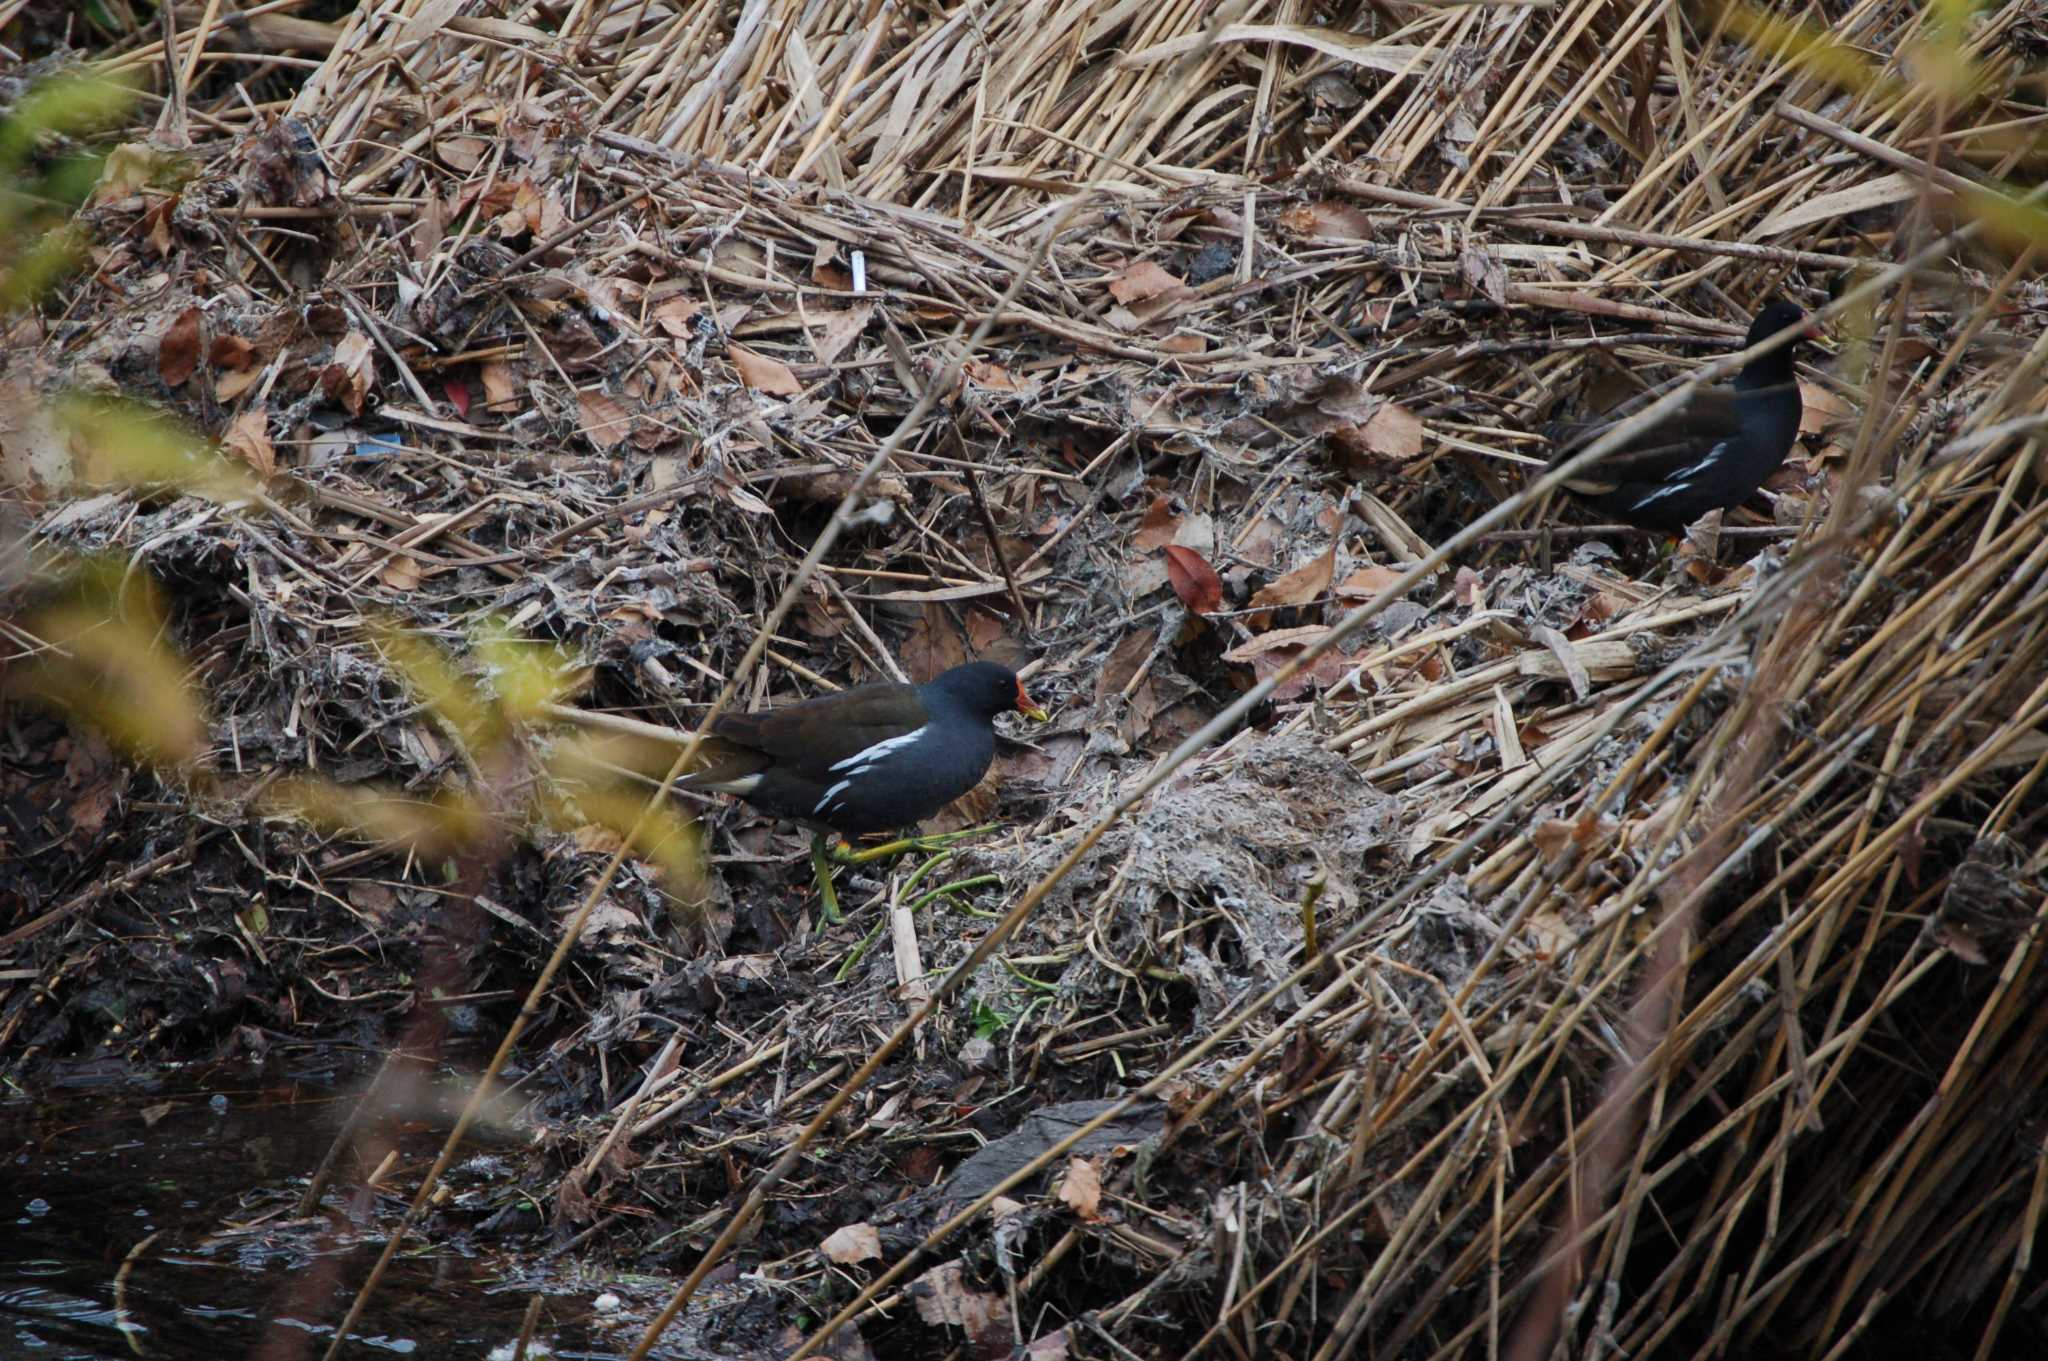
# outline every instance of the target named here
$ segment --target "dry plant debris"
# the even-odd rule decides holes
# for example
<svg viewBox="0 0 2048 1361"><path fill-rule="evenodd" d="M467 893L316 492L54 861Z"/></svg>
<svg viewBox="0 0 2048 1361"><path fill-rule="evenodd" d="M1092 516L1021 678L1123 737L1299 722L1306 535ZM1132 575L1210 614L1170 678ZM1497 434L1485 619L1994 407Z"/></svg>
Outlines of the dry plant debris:
<svg viewBox="0 0 2048 1361"><path fill-rule="evenodd" d="M750 1182L909 1008L899 959L861 934L945 882L912 921L926 970L942 971L1135 780L1257 682L1286 678L1244 725L1110 833L777 1190L746 1253L755 1274L690 1317L693 1338L832 1354L1337 1355L1836 1355L1877 1330L1928 1329L1950 1354L2001 1355L2048 1339L2034 1240L2048 1193L2048 1002L2041 970L2048 891L2042 213L1997 187L2039 176L2039 8L1860 2L1801 12L1567 0L1555 5L517 5L501 12L422 0L316 21L287 4L174 6L100 57L150 86L155 128L112 159L90 209L91 271L10 333L0 371L6 467L36 555L107 554L156 579L208 721L215 794L126 766L93 734L15 710L6 769L16 894L0 1045L17 1062L381 1032L415 1003L393 966L453 936L450 1022L492 1028L617 840L536 829L490 871L483 923L456 931L437 867L271 816L238 797L274 771L431 791L478 776L372 644L380 618L456 644L484 617L577 651L590 679L550 740L602 730L671 744L723 683L858 471L1019 277L988 341L875 483L743 693L746 703L987 654L1032 654L1059 710L946 825L1009 824L919 881L885 871L855 888L847 934L812 929L791 840L744 817L714 816L717 899L687 914L631 859L521 1047L540 1144L526 1179L561 1233L652 1265L691 1265ZM1394 583L1543 470L1547 422L1687 377L1773 292L1834 310L1838 356L1801 374L1809 422L1771 502L1674 553L1531 506L1392 601ZM69 488L91 459L33 413L59 384L150 396L216 438L265 488L242 500ZM1105 1115L1136 1090L1129 1140L1089 1143L938 1244L900 1294L854 1299L957 1207L913 1196L1043 1107ZM1291 673L1340 615L1365 604L1371 623ZM836 1336L786 1329L793 1299L813 1318L856 1300Z"/></svg>

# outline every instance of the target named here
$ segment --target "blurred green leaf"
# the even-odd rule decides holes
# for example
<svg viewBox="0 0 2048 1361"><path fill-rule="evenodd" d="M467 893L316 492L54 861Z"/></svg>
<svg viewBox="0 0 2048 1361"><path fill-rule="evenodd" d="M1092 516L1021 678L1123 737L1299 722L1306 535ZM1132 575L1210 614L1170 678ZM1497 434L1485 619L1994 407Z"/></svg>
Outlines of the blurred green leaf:
<svg viewBox="0 0 2048 1361"><path fill-rule="evenodd" d="M12 175L25 163L38 138L47 133L76 137L110 126L125 116L135 101L135 92L125 85L100 77L71 74L44 80L28 92L15 107L12 116L0 123L0 175Z"/></svg>
<svg viewBox="0 0 2048 1361"><path fill-rule="evenodd" d="M443 650L406 629L387 623L374 629L374 639L381 654L419 701L453 729L472 756L485 751L503 737L504 723L496 708Z"/></svg>
<svg viewBox="0 0 2048 1361"><path fill-rule="evenodd" d="M110 484L151 488L167 486L221 500L249 499L257 489L241 466L222 456L212 445L169 417L133 402L74 393L53 404L57 424L79 452L82 474L89 480Z"/></svg>
<svg viewBox="0 0 2048 1361"><path fill-rule="evenodd" d="M2021 248L2048 249L2048 209L2037 203L2024 201L2015 195L1990 189L1963 192L1959 198L1964 211L1981 223L1989 234L2009 245Z"/></svg>
<svg viewBox="0 0 2048 1361"><path fill-rule="evenodd" d="M161 595L146 575L128 572L122 563L96 558L79 564L58 580L54 598L24 615L19 626L46 645L21 665L21 692L68 712L105 734L107 739L136 758L154 764L189 768L209 747L205 715L188 681L184 660L166 641L169 620Z"/></svg>
<svg viewBox="0 0 2048 1361"><path fill-rule="evenodd" d="M513 721L530 722L544 716L546 706L558 702L574 689L579 674L576 659L558 646L520 636L494 615L474 631L475 646L489 676L494 693Z"/></svg>

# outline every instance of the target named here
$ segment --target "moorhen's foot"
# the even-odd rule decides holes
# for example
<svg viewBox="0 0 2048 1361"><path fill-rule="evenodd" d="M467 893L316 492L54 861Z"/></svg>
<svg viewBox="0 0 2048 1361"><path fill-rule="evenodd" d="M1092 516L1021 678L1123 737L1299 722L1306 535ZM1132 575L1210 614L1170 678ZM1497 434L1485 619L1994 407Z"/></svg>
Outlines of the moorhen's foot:
<svg viewBox="0 0 2048 1361"><path fill-rule="evenodd" d="M833 862L844 865L863 864L916 851L933 851L945 849L960 842L994 830L995 823L983 826L927 836L908 836L855 851L843 843L834 845L829 853Z"/></svg>

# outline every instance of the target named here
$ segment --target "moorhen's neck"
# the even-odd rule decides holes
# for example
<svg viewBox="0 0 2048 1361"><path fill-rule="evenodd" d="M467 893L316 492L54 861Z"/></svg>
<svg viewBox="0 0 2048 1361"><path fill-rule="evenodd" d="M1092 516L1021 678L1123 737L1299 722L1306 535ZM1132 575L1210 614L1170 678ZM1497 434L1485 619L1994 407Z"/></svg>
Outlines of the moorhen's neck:
<svg viewBox="0 0 2048 1361"><path fill-rule="evenodd" d="M1795 382L1795 351L1799 342L1796 337L1776 349L1749 361L1739 373L1733 386L1742 390L1789 386ZM1745 339L1745 349L1766 340L1802 320L1804 313L1789 304L1780 302L1769 305L1755 318Z"/></svg>

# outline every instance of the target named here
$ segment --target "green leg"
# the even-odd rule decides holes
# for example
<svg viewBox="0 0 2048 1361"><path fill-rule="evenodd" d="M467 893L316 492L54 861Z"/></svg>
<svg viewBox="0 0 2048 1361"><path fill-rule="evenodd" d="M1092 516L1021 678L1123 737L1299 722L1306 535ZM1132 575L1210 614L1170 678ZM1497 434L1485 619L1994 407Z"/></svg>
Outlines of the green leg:
<svg viewBox="0 0 2048 1361"><path fill-rule="evenodd" d="M829 923L841 921L841 914L832 881L831 855L827 851L827 834L817 832L813 838L811 856L824 917Z"/></svg>
<svg viewBox="0 0 2048 1361"><path fill-rule="evenodd" d="M944 849L964 840L992 830L992 825L923 837L907 837L856 851L841 845L833 847L830 853L832 860L840 864L862 864L915 851L930 851Z"/></svg>

